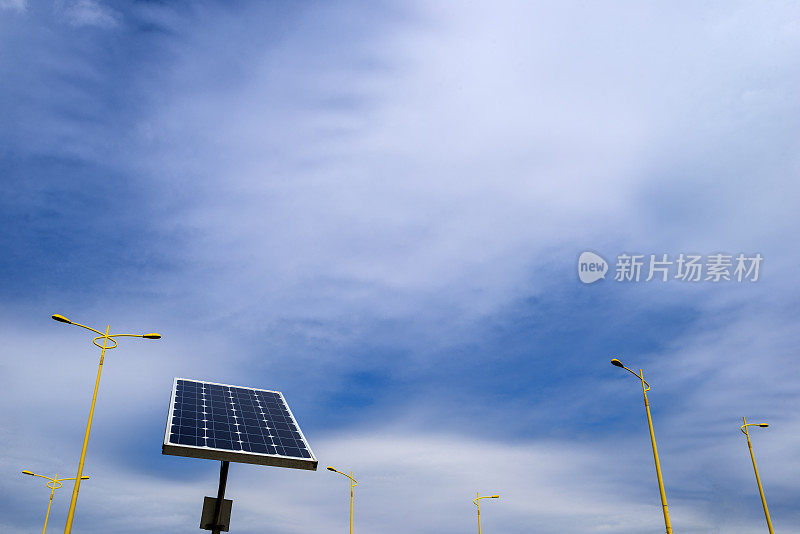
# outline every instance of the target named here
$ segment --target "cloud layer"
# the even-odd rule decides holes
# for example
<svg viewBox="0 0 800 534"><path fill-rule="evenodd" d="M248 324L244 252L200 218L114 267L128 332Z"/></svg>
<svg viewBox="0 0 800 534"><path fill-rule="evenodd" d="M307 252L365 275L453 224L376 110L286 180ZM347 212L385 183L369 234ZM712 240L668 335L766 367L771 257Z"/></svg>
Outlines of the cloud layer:
<svg viewBox="0 0 800 534"><path fill-rule="evenodd" d="M103 378L77 523L86 532L195 531L203 496L215 492L216 464L159 455L169 389L174 375L283 390L321 462L357 474L357 527L374 532L461 532L474 527L473 494L501 493L500 501L484 501L486 532L656 532L663 528L638 384L607 364L613 354L646 373L675 531L742 533L764 527L740 424L742 414L773 425L753 436L776 528L784 532L800 520L794 484L800 472L794 453L800 421L793 413L798 400L796 238L798 102L796 6L737 3L592 5L513 2L460 5L365 3L284 5L195 3L183 6L91 2L9 3L0 13L0 70L14 74L0 88L0 169L10 192L0 203L5 228L2 291L3 377L0 443L4 451L0 492L18 514L0 519L4 532L28 532L39 520L47 495L20 469L73 474L97 359L84 334L49 321L52 312L116 331L161 331L162 342L128 341L109 355ZM326 532L347 525L346 482L335 475L234 465L229 486L236 532ZM612 261L618 253L760 253L766 258L757 284L617 283L610 279L582 287L575 274L577 256L588 249ZM64 521L69 490L57 496L52 527Z"/></svg>

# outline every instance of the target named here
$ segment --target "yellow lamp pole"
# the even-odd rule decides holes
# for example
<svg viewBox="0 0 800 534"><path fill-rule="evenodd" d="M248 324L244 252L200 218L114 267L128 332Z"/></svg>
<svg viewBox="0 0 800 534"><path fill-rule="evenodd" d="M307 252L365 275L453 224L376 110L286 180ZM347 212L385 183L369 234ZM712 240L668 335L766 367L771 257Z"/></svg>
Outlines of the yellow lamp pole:
<svg viewBox="0 0 800 534"><path fill-rule="evenodd" d="M497 499L500 495L485 496L481 497L478 491L477 498L472 501L477 507L478 529L478 534L481 534L480 509L480 499L491 498Z"/></svg>
<svg viewBox="0 0 800 534"><path fill-rule="evenodd" d="M763 489L758 472L752 446L747 428L749 426L768 427L769 425L765 423L753 424L755 423L747 423L745 417L743 417L743 424L740 428L747 438L747 442L754 470L757 483L768 528L770 534L774 534L768 509Z"/></svg>
<svg viewBox="0 0 800 534"><path fill-rule="evenodd" d="M56 321L77 326L91 331L99 335L93 339L93 344L101 349L101 353L89 416L85 432L79 464L73 490L66 524L64 534L71 534L77 500L88 443L99 385L101 373L104 361L105 351L116 348L117 344L116 337L136 337L148 339L160 339L161 335L157 333L141 334L109 334L110 326L108 324L105 333L103 333L91 327L74 322L61 315L56 314L51 317ZM102 339L102 344L97 342ZM114 344L109 346L109 341Z"/></svg>
<svg viewBox="0 0 800 534"><path fill-rule="evenodd" d="M612 365L625 369L641 380L647 417L649 428L654 459L660 494L666 530L666 534L672 534L672 530L664 487L662 477L656 442L654 432L647 393L650 389L650 385L643 379L643 372L641 368L638 374L623 365L617 358L611 360Z"/></svg>
<svg viewBox="0 0 800 534"><path fill-rule="evenodd" d="M75 480L75 478L58 478L57 474L53 478L38 474L23 469L22 473L26 475L43 478L49 481L46 485L51 490L42 534L45 534L55 490L60 489L63 481ZM89 476L82 476L82 480L88 480Z"/></svg>
<svg viewBox="0 0 800 534"><path fill-rule="evenodd" d="M346 477L350 479L350 534L354 533L353 532L353 503L354 495L353 488L357 485L357 481L353 477L353 472L351 471L350 475L339 471L332 466L328 466L327 470L335 472Z"/></svg>

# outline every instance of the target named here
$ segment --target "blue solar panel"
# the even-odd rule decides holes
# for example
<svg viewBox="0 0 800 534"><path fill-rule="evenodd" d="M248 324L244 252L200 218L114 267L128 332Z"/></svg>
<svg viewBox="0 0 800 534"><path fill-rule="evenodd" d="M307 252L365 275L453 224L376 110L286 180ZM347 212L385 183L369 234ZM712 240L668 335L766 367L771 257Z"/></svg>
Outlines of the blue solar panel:
<svg viewBox="0 0 800 534"><path fill-rule="evenodd" d="M171 409L161 453L184 456L316 470L317 462L281 392L176 378L171 399Z"/></svg>

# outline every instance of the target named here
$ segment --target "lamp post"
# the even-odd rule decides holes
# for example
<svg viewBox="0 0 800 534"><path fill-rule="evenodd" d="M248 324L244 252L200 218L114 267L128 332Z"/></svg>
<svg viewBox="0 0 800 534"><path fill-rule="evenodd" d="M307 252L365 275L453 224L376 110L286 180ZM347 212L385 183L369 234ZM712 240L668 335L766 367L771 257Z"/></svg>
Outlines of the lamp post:
<svg viewBox="0 0 800 534"><path fill-rule="evenodd" d="M625 369L641 380L645 406L649 428L654 459L660 494L666 530L666 534L672 534L672 530L667 503L660 465L657 449L647 393L650 389L650 385L643 379L643 372L641 368L638 374L623 365L620 360L615 358L610 361L612 365Z"/></svg>
<svg viewBox="0 0 800 534"><path fill-rule="evenodd" d="M472 501L477 507L478 529L478 534L481 534L480 507L480 499L491 498L495 499L499 498L499 495L485 496L481 497L478 491L477 498Z"/></svg>
<svg viewBox="0 0 800 534"><path fill-rule="evenodd" d="M22 473L26 475L43 478L49 481L45 485L51 490L42 534L45 534L55 490L60 489L63 481L75 480L75 478L58 478L57 474L53 478L38 474L23 469ZM81 480L88 480L89 476L82 476Z"/></svg>
<svg viewBox="0 0 800 534"><path fill-rule="evenodd" d="M350 479L350 534L354 533L353 532L353 503L354 495L353 488L357 485L357 481L353 477L353 472L351 471L350 475L339 471L332 466L328 466L327 470L337 473L346 477Z"/></svg>
<svg viewBox="0 0 800 534"><path fill-rule="evenodd" d="M769 426L768 424L764 423L747 423L745 417L743 417L743 424L740 428L747 438L747 442L754 470L757 483L768 528L770 534L774 534L768 509L763 489L758 472L752 446L747 428L749 426L756 426L765 428Z"/></svg>
<svg viewBox="0 0 800 534"><path fill-rule="evenodd" d="M161 335L157 333L139 334L109 334L110 325L107 325L105 334L91 327L74 322L61 315L55 314L51 318L57 321L87 329L99 335L93 339L93 344L102 350L101 352L93 395L78 468L65 527L64 534L70 534L71 532L84 464L93 417L101 373L104 361L105 351L116 348L117 344L116 337L135 337L149 339L160 339ZM102 344L97 342L102 339ZM114 345L109 345L110 341Z"/></svg>

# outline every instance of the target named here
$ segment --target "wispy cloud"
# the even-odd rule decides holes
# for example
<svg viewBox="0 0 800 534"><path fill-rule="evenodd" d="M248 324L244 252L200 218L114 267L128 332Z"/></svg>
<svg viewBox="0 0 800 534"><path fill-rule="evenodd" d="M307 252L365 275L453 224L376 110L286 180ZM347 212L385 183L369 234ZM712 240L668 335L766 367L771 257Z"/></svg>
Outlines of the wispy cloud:
<svg viewBox="0 0 800 534"><path fill-rule="evenodd" d="M27 0L0 0L0 9L6 9L20 12L24 12L27 8Z"/></svg>
<svg viewBox="0 0 800 534"><path fill-rule="evenodd" d="M91 26L103 28L111 28L117 26L120 22L120 14L112 8L104 3L96 0L66 0L60 3L60 7L70 23L76 26Z"/></svg>

